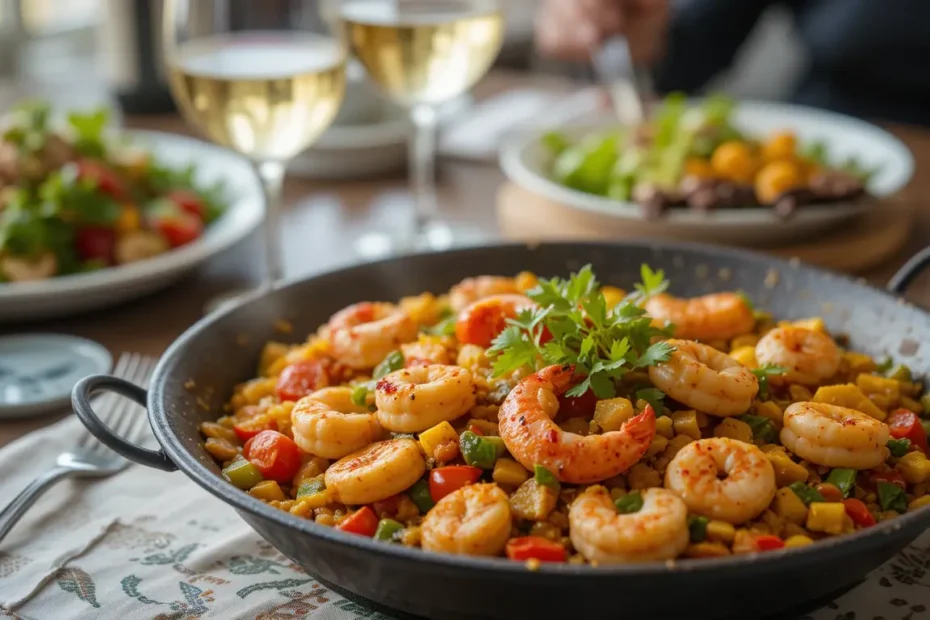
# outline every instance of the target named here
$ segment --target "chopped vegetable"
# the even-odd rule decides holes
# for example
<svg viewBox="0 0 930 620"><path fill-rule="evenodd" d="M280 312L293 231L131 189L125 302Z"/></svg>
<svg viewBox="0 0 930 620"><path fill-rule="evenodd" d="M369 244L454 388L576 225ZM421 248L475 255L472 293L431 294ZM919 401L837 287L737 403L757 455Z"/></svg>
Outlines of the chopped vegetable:
<svg viewBox="0 0 930 620"><path fill-rule="evenodd" d="M507 542L505 551L508 558L512 560L523 561L534 559L544 562L562 562L566 560L567 554L564 546L558 543L539 536L527 536L511 539Z"/></svg>
<svg viewBox="0 0 930 620"><path fill-rule="evenodd" d="M835 486L840 490L844 497L849 497L852 493L855 487L855 482L857 473L856 470L843 468L833 468L830 472L826 479L827 482Z"/></svg>
<svg viewBox="0 0 930 620"><path fill-rule="evenodd" d="M277 381L276 390L278 396L281 401L296 401L313 392L328 386L330 381L326 366L319 360L312 359L297 362L286 367L281 373Z"/></svg>
<svg viewBox="0 0 930 620"><path fill-rule="evenodd" d="M266 501L284 501L286 497L280 487L279 483L273 480L265 480L255 485L249 490L249 494L259 499Z"/></svg>
<svg viewBox="0 0 930 620"><path fill-rule="evenodd" d="M754 438L762 443L775 443L778 437L778 433L774 425L770 419L762 416L751 414L746 414L736 418L749 425L752 429Z"/></svg>
<svg viewBox="0 0 930 620"><path fill-rule="evenodd" d="M408 491L408 495L417 507L421 514L426 514L435 505L435 501L432 497L430 489L430 482L425 479L420 479Z"/></svg>
<svg viewBox="0 0 930 620"><path fill-rule="evenodd" d="M886 471L874 471L869 475L872 484L877 486L879 483L883 482L899 486L902 490L906 489L906 483L904 478L900 472L893 470Z"/></svg>
<svg viewBox="0 0 930 620"><path fill-rule="evenodd" d="M302 459L301 452L293 440L279 432L271 430L267 430L259 433L245 444L243 452L245 458L255 465L264 477L283 483L289 483L300 468Z"/></svg>
<svg viewBox="0 0 930 620"><path fill-rule="evenodd" d="M377 530L379 523L378 518L370 507L364 506L353 513L345 517L336 527L342 531L367 537L373 537Z"/></svg>
<svg viewBox="0 0 930 620"><path fill-rule="evenodd" d="M429 476L429 487L431 498L436 502L453 492L469 484L475 483L481 477L482 471L479 467L464 465L452 465L431 469Z"/></svg>
<svg viewBox="0 0 930 620"><path fill-rule="evenodd" d="M619 513L624 514L637 513L643 506L643 500L641 494L635 491L627 494L615 500L615 505Z"/></svg>
<svg viewBox="0 0 930 620"><path fill-rule="evenodd" d="M421 446L427 457L434 458L436 450L440 445L451 442L459 442L459 436L448 421L444 421L420 433L418 439ZM460 447L464 455L464 446L460 446ZM467 463L471 465L475 463Z"/></svg>
<svg viewBox="0 0 930 620"><path fill-rule="evenodd" d="M893 510L900 513L907 512L907 499L905 491L900 486L883 481L879 481L876 486L879 503L883 511Z"/></svg>
<svg viewBox="0 0 930 620"><path fill-rule="evenodd" d="M689 515L688 522L691 542L695 543L704 541L707 535L707 528L709 521L706 517L698 515Z"/></svg>
<svg viewBox="0 0 930 620"><path fill-rule="evenodd" d="M785 542L779 537L775 535L757 535L754 539L754 546L760 551L768 551L781 549L785 547Z"/></svg>
<svg viewBox="0 0 930 620"><path fill-rule="evenodd" d="M549 488L558 493L561 485L555 475L545 467L538 464L534 466L534 478L537 483L541 485Z"/></svg>
<svg viewBox="0 0 930 620"><path fill-rule="evenodd" d="M813 502L824 502L825 500L823 496L815 489L801 482L795 482L788 486L802 501L805 505L809 506Z"/></svg>
<svg viewBox="0 0 930 620"><path fill-rule="evenodd" d="M848 515L857 526L862 527L867 527L875 525L876 521L874 517L862 501L854 498L843 500L843 504Z"/></svg>
<svg viewBox="0 0 930 620"><path fill-rule="evenodd" d="M236 460L228 466L222 470L223 476L232 484L238 488L244 490L248 490L263 480L262 474L256 466L247 460L241 458Z"/></svg>
<svg viewBox="0 0 930 620"><path fill-rule="evenodd" d="M759 384L759 389L758 398L761 400L767 400L769 396L768 378L771 376L779 376L787 373L787 368L782 367L770 364L766 364L758 368L751 369L751 372L757 377Z"/></svg>
<svg viewBox="0 0 930 620"><path fill-rule="evenodd" d="M313 478L302 483L298 488L296 496L299 499L303 497L313 495L326 489L325 482L322 476Z"/></svg>
<svg viewBox="0 0 930 620"><path fill-rule="evenodd" d="M588 390L583 394L576 396L566 396L564 395L559 397L559 414L567 418L574 417L591 417L594 413L599 400L593 390Z"/></svg>
<svg viewBox="0 0 930 620"><path fill-rule="evenodd" d="M379 521L374 536L375 539L388 542L396 540L396 537L404 530L404 526L396 520L384 518Z"/></svg>
<svg viewBox="0 0 930 620"><path fill-rule="evenodd" d="M501 437L489 436L485 437L468 430L462 433L459 440L459 445L463 458L467 464L485 469L493 469L496 461L506 453L506 447Z"/></svg>
<svg viewBox="0 0 930 620"><path fill-rule="evenodd" d="M888 440L886 445L892 457L902 457L908 452L912 442L906 437L902 438L898 439L893 438Z"/></svg>
<svg viewBox="0 0 930 620"><path fill-rule="evenodd" d="M380 379L390 373L403 369L405 365L405 360L403 354L399 351L394 351L390 353L374 368L372 376L373 379Z"/></svg>
<svg viewBox="0 0 930 620"><path fill-rule="evenodd" d="M845 519L847 519L845 505L837 502L812 502L809 507L808 518L807 516L806 527L809 530L836 535L843 533Z"/></svg>
<svg viewBox="0 0 930 620"><path fill-rule="evenodd" d="M888 424L891 435L896 439L909 439L911 443L926 453L928 446L927 435L919 418L916 414L906 409L898 409L890 413L885 423Z"/></svg>
<svg viewBox="0 0 930 620"><path fill-rule="evenodd" d="M366 382L367 383L360 384L353 387L350 398L353 404L361 407L366 406L369 394L371 390L371 384Z"/></svg>
<svg viewBox="0 0 930 620"><path fill-rule="evenodd" d="M437 336L454 336L457 322L457 317L454 315L445 318L433 326L426 328L426 333Z"/></svg>
<svg viewBox="0 0 930 620"><path fill-rule="evenodd" d="M898 364L891 369L887 374L888 378L898 381L905 382L912 382L912 376L911 369L906 365L902 364Z"/></svg>

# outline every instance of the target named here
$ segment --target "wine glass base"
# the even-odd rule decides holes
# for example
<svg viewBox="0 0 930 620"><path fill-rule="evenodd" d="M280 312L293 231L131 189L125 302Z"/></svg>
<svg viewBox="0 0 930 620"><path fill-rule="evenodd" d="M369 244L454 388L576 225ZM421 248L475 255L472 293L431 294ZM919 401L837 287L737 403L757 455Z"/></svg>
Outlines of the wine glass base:
<svg viewBox="0 0 930 620"><path fill-rule="evenodd" d="M477 244L487 240L490 235L477 228L457 225L453 226L443 223L430 223L415 235L375 231L371 231L360 236L354 243L355 253L367 260L375 260L399 255L423 252L438 251Z"/></svg>

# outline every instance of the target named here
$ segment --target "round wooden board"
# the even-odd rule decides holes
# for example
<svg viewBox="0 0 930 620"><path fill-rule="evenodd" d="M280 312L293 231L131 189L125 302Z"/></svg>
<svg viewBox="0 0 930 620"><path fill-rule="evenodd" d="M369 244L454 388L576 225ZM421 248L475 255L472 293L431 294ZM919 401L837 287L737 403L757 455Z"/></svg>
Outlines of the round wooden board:
<svg viewBox="0 0 930 620"><path fill-rule="evenodd" d="M858 272L882 263L902 248L910 234L914 218L911 208L898 202L889 201L859 219L819 238L780 248L765 248L760 250L785 258L796 258L808 263L844 272ZM499 190L497 198L497 213L500 230L506 239L521 241L581 240L618 240L643 238L642 231L637 229L636 223L571 208L546 199L512 183L505 182ZM674 240L687 241L687 239L667 237Z"/></svg>

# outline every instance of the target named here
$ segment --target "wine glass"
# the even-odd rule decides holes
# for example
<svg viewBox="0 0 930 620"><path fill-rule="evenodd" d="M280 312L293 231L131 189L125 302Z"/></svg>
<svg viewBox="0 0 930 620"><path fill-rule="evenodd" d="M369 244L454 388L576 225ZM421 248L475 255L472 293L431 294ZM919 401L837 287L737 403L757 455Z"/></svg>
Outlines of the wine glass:
<svg viewBox="0 0 930 620"><path fill-rule="evenodd" d="M261 290L268 289L283 276L278 219L283 178L288 161L314 143L335 118L344 97L346 51L341 39L318 33L325 30L314 11L315 2L295 0L165 0L163 44L171 91L184 117L212 141L244 155L250 161L260 181L265 199L264 235L265 267Z"/></svg>
<svg viewBox="0 0 930 620"><path fill-rule="evenodd" d="M365 257L429 249L444 249L470 240L463 229L454 229L437 217L434 170L438 106L465 93L489 70L501 47L504 34L504 20L498 0L342 0L339 13L349 49L365 68L369 76L388 98L407 109L414 129L409 148L409 164L414 201L413 222L407 235L391 235L382 231L366 233L356 243L356 250Z"/></svg>

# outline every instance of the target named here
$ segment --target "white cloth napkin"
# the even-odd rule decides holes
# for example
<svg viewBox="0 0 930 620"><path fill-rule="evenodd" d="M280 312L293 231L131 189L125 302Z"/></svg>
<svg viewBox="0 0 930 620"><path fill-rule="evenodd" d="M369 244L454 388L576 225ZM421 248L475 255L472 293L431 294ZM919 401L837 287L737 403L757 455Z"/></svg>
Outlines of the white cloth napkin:
<svg viewBox="0 0 930 620"><path fill-rule="evenodd" d="M103 481L63 481L39 501L0 545L0 614L25 620L251 618L266 620L290 618L345 620L391 618L344 598L315 581L251 530L230 507L201 489L181 473L167 473L136 466ZM816 620L843 618L915 619L930 616L930 534L869 576L868 581L808 618ZM30 481L52 466L58 453L71 447L81 430L77 419L70 418L23 438L0 451L0 502L7 502Z"/></svg>

